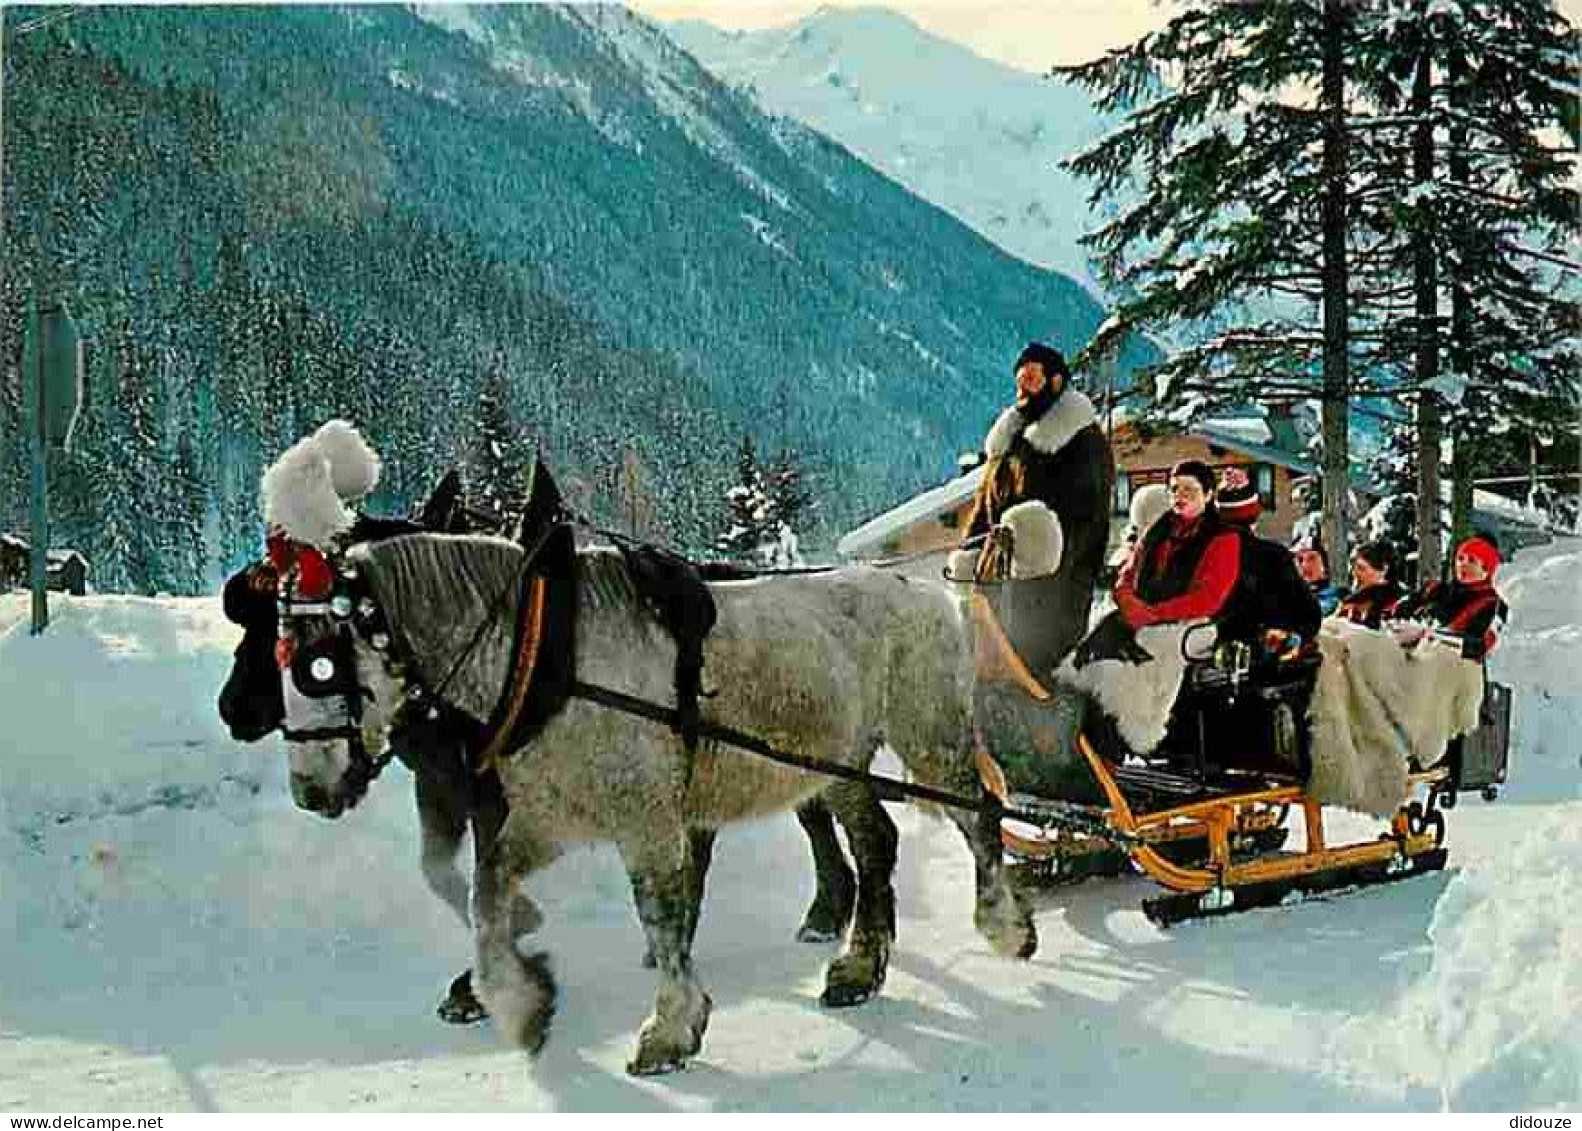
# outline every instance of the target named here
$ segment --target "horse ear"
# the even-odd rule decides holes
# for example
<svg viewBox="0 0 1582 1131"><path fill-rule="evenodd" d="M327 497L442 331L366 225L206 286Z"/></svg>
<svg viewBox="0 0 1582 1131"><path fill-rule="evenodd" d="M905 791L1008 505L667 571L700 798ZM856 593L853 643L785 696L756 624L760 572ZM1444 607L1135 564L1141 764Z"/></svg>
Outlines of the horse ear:
<svg viewBox="0 0 1582 1131"><path fill-rule="evenodd" d="M457 532L453 526L456 521L463 492L463 484L459 471L452 467L437 483L416 514L415 521L426 530L449 533Z"/></svg>
<svg viewBox="0 0 1582 1131"><path fill-rule="evenodd" d="M537 541L546 527L564 519L565 513L563 497L552 477L539 456L536 453L524 495L525 502L512 533L512 539L525 547Z"/></svg>

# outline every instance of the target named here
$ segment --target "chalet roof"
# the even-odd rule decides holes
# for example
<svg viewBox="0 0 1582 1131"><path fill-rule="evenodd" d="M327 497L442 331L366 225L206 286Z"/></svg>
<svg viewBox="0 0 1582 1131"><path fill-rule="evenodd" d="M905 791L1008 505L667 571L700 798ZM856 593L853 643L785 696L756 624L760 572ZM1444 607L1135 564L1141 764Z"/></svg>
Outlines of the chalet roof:
<svg viewBox="0 0 1582 1131"><path fill-rule="evenodd" d="M837 550L842 556L857 557L877 549L898 533L920 522L936 518L951 512L974 496L984 473L984 464L972 471L926 491L877 516L843 536L837 544Z"/></svg>
<svg viewBox="0 0 1582 1131"><path fill-rule="evenodd" d="M1273 444L1253 441L1236 431L1228 429L1221 424L1205 422L1189 430L1188 434L1200 437L1214 446L1229 449L1304 474L1315 474L1318 470L1317 465L1303 456Z"/></svg>

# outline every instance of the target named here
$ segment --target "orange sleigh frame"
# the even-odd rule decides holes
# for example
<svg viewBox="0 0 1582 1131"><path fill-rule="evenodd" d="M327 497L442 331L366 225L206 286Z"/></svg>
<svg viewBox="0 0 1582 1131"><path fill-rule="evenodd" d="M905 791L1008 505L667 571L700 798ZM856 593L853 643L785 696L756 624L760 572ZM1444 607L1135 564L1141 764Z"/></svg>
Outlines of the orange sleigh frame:
<svg viewBox="0 0 1582 1131"><path fill-rule="evenodd" d="M1443 765L1408 777L1409 795L1426 786L1428 800L1404 802L1374 839L1331 845L1326 836L1322 806L1298 784L1276 784L1251 776L1243 789L1219 789L1164 808L1141 810L1127 795L1122 782L1131 773L1101 757L1085 734L1078 733L1077 744L1106 800L1099 814L1134 864L1174 895L1144 901L1144 911L1161 924L1285 901L1295 895L1359 884L1385 882L1444 867L1445 821L1437 803L1451 775ZM1045 702L1051 695L1026 668L980 593L969 603L977 631L979 677L1013 685L1036 700ZM1032 833L1002 821L1002 843L1009 854L1030 862L1094 852L1096 836L1055 829ZM1307 840L1301 851L1274 851L1248 857L1244 853L1263 836L1278 831L1292 808L1301 810ZM986 788L1004 803L1013 801L1009 785L999 765L980 742L977 765ZM1206 859L1167 854L1160 849L1189 839L1206 843Z"/></svg>

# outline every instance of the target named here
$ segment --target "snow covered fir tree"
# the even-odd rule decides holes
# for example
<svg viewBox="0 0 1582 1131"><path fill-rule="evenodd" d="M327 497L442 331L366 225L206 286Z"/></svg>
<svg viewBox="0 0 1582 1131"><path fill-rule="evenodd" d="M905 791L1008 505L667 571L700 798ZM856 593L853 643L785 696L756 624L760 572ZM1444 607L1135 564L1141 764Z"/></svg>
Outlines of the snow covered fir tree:
<svg viewBox="0 0 1582 1131"><path fill-rule="evenodd" d="M1345 520L1354 405L1415 412L1417 525L1425 573L1437 574L1443 536L1440 467L1447 460L1451 475L1449 527L1466 531L1474 476L1509 470L1509 436L1551 474L1574 470L1578 462L1578 202L1573 183L1577 120L1577 33L1548 0L1397 0L1364 6L1341 0L1239 0L1180 4L1165 27L1085 65L1056 69L1093 90L1101 109L1121 116L1120 126L1067 164L1093 179L1095 200L1112 202L1118 213L1087 238L1119 307L1087 352L1099 357L1120 334L1145 329L1165 342L1169 358L1157 369L1158 411L1183 422L1238 406L1313 398L1321 404L1324 540L1342 556L1351 533Z"/></svg>
<svg viewBox="0 0 1582 1131"><path fill-rule="evenodd" d="M725 514L723 528L714 541L714 549L735 562L768 568L793 568L805 565L797 529L816 506L793 453L783 452L768 466L761 463L752 437L743 436L738 450L735 482L724 492Z"/></svg>

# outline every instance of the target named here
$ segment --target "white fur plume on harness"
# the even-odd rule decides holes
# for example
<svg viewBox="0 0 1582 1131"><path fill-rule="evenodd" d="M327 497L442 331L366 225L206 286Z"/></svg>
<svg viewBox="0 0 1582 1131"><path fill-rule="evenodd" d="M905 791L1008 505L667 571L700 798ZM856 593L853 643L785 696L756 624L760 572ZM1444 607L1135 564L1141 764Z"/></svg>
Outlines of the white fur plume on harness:
<svg viewBox="0 0 1582 1131"><path fill-rule="evenodd" d="M369 493L379 481L381 458L354 427L344 420L333 420L289 448L263 473L260 491L266 525L305 545L327 548L336 536L350 530L356 516L347 504Z"/></svg>
<svg viewBox="0 0 1582 1131"><path fill-rule="evenodd" d="M1136 546L1152 526L1170 510L1171 498L1167 487L1162 484L1149 484L1137 489L1132 495L1129 510L1129 523L1124 537L1111 556L1108 564L1118 568L1124 565Z"/></svg>
<svg viewBox="0 0 1582 1131"><path fill-rule="evenodd" d="M1091 401L1079 390L1068 387L1045 414L1031 423L1026 423L1014 406L1006 408L995 421L984 441L984 454L991 460L1002 457L1009 451L1017 436L1022 435L1035 450L1048 456L1059 451L1081 430L1099 419Z"/></svg>
<svg viewBox="0 0 1582 1131"><path fill-rule="evenodd" d="M1037 500L1028 500L1006 509L1000 524L1010 529L1013 547L1010 570L1011 580L1026 580L1053 575L1058 571L1063 559L1063 531L1058 515L1045 504ZM952 581L968 582L973 581L982 549L975 547L953 550L947 560L945 576Z"/></svg>

